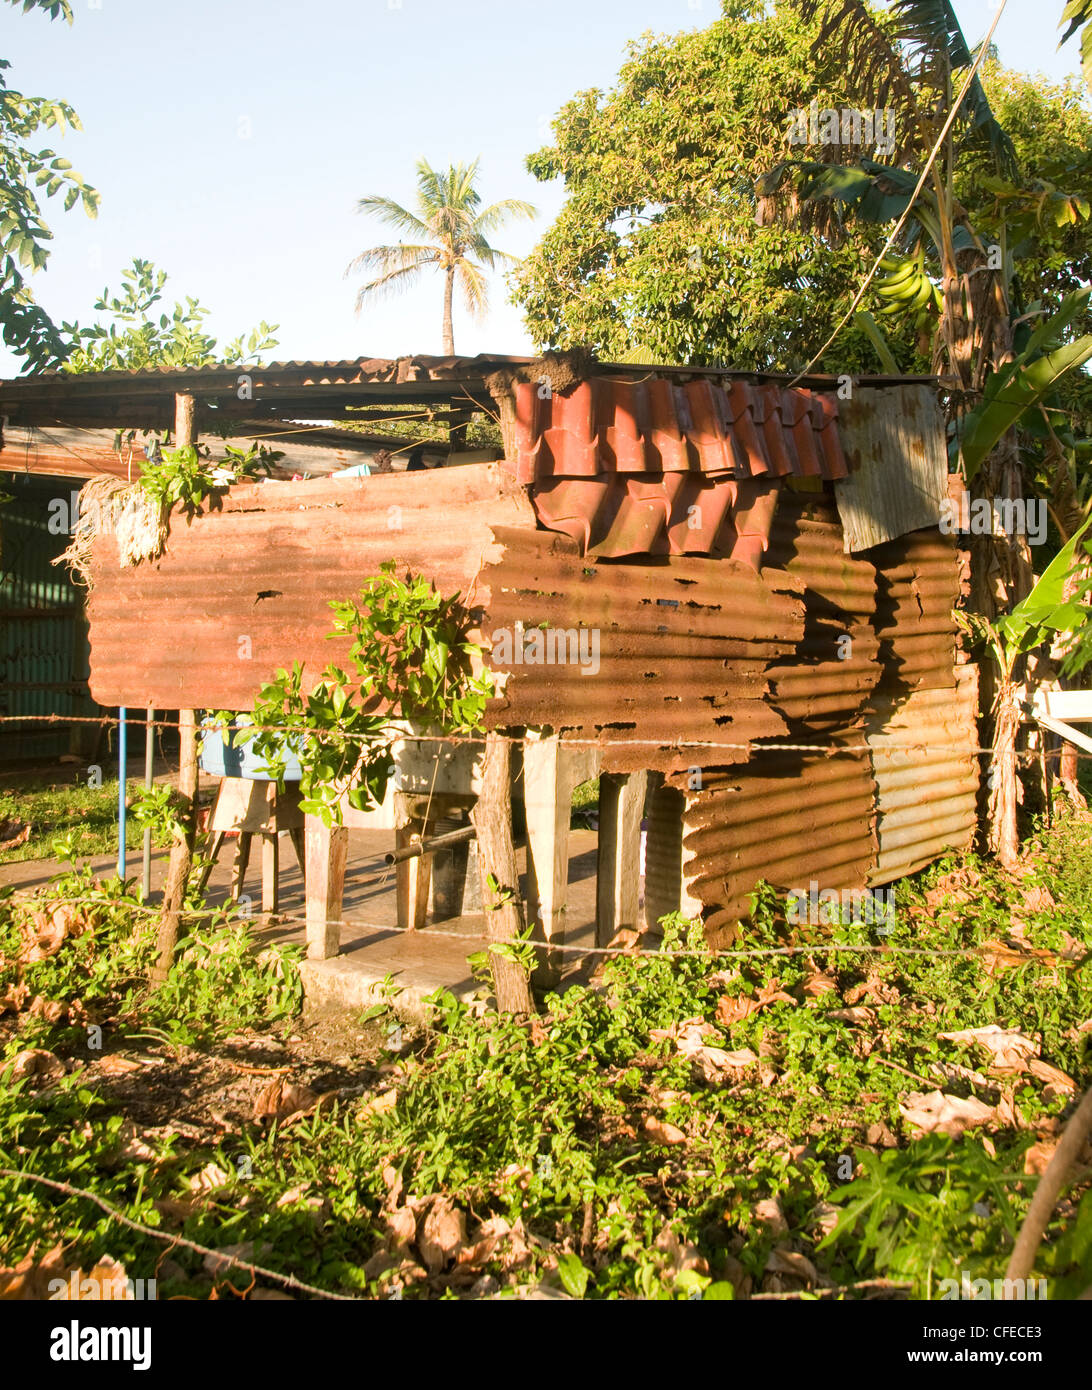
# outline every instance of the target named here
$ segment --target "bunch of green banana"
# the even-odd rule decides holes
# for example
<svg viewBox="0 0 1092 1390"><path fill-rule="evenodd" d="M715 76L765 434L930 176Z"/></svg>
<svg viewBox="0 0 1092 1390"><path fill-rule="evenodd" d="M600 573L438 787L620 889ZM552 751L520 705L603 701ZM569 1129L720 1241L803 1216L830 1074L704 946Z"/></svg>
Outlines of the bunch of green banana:
<svg viewBox="0 0 1092 1390"><path fill-rule="evenodd" d="M879 263L886 276L874 284L877 295L886 302L880 313L887 318L912 317L915 329L919 331L931 326L934 319L943 311L943 298L940 291L926 273L923 246L919 243L916 254L907 258L885 258Z"/></svg>

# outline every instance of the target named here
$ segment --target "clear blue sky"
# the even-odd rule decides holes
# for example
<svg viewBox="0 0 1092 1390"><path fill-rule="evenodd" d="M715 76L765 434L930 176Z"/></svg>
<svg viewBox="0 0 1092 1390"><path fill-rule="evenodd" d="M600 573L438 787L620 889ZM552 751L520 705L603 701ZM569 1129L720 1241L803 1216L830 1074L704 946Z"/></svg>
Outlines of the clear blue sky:
<svg viewBox="0 0 1092 1390"><path fill-rule="evenodd" d="M166 292L195 295L214 312L210 324L222 341L264 319L280 323L278 359L332 359L440 352L440 279L353 315L353 286L341 273L357 251L388 236L354 210L357 197L378 192L410 202L415 160L423 154L434 165L481 156L483 198L522 197L541 209L536 224L515 223L493 239L502 249L524 255L550 223L561 203L561 184L540 185L523 169L525 156L549 140L549 120L573 93L588 86L609 87L632 37L705 26L721 12L715 0L312 0L73 0L74 26L5 6L0 11L0 52L12 61L11 84L29 94L65 99L76 107L85 129L56 145L102 194L98 220L47 203L46 217L56 236L48 269L34 278L35 293L56 319L93 319L92 302L134 256L153 260L171 276ZM1006 63L1056 79L1078 71L1075 43L1056 53L1062 0L1011 0L995 39ZM456 351L530 352L520 316L497 279L489 319L479 325L456 313ZM993 0L956 0L956 9L971 43L983 36L996 7ZM0 375L15 375L18 361L0 348Z"/></svg>

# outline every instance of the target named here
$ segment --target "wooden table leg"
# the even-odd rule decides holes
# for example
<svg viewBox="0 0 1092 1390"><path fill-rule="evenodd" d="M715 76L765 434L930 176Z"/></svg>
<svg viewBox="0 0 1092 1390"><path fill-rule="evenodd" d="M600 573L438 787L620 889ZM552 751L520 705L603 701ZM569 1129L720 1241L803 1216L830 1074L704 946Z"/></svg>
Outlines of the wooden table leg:
<svg viewBox="0 0 1092 1390"><path fill-rule="evenodd" d="M231 888L231 897L233 901L238 901L242 891L251 850L252 832L241 831L239 835L234 864Z"/></svg>
<svg viewBox="0 0 1092 1390"><path fill-rule="evenodd" d="M279 835L275 829L262 835L262 913L275 913L278 909Z"/></svg>
<svg viewBox="0 0 1092 1390"><path fill-rule="evenodd" d="M204 855L205 863L197 882L197 890L199 894L203 893L206 887L213 868L221 851L226 832L218 831L209 836Z"/></svg>

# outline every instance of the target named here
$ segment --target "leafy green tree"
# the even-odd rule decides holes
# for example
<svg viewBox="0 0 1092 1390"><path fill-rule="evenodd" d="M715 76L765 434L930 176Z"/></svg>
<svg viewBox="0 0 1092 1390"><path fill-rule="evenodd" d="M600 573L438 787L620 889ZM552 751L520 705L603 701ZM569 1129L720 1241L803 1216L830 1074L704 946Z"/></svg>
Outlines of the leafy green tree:
<svg viewBox="0 0 1092 1390"><path fill-rule="evenodd" d="M122 274L121 294L111 297L108 289L95 304L95 310L111 315L111 322L86 326L66 323L63 327L72 340L64 369L75 373L155 367L172 368L256 364L262 355L278 344L273 336L279 325L261 322L256 328L219 348L216 340L203 329L209 311L192 297L157 316L151 312L160 301L168 276L149 261L137 259Z"/></svg>
<svg viewBox="0 0 1092 1390"><path fill-rule="evenodd" d="M444 276L443 321L443 352L454 356L452 309L454 287L457 280L467 308L473 317L482 318L488 308L487 283L481 267L495 270L502 261L514 262L514 257L490 245L487 237L512 217L532 218L537 214L532 204L509 198L483 208L475 185L480 160L450 166L446 171L433 169L424 159L418 160L416 210L412 212L390 198L373 194L359 199L358 210L418 239L414 242L372 247L351 261L345 275L362 270L377 272L358 292L355 305L358 312L367 298L390 290L409 288L427 267L437 267Z"/></svg>
<svg viewBox="0 0 1092 1390"><path fill-rule="evenodd" d="M36 302L26 277L46 266L52 234L43 218L39 197L52 198L62 194L66 212L79 201L89 217L97 216L98 195L72 167L70 162L49 148L37 148L33 139L40 131L81 129L77 115L67 103L27 96L9 86L6 75L11 63L0 58L0 327L5 345L24 358L24 371L35 371L57 366L67 353L66 341L44 309ZM72 12L66 0L23 0L24 13L36 8L72 23Z"/></svg>

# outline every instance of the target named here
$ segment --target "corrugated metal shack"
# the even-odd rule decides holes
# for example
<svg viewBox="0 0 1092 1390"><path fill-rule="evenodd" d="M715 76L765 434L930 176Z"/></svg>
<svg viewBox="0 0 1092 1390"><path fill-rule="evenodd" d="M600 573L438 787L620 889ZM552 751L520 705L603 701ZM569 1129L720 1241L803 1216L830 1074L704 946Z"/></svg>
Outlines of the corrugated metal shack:
<svg viewBox="0 0 1092 1390"><path fill-rule="evenodd" d="M844 400L827 377L798 384L726 371L600 364L575 357L491 358L276 364L250 374L245 408L236 403L237 372L121 373L0 384L0 403L13 421L31 424L43 413L87 424L164 427L179 392L195 397L200 429L244 409L248 420L333 421L368 403L431 402L458 431L474 409L489 409L503 426L505 460L447 469L442 480L398 475L233 487L220 508L188 525L176 519L159 561L121 570L111 536L96 541L91 605L91 691L102 705L246 709L271 671L300 659L316 674L340 653L328 639L329 600L349 596L390 557L471 603L487 646L502 632L580 628L598 633L598 666L491 662L508 676L487 722L523 735L532 881L531 910L547 940L563 937L568 797L576 780L601 773L600 940L634 917L625 846L646 813L646 912L700 911L712 943L728 941L760 878L784 890L879 886L973 839L978 783L975 669L958 654L950 611L960 597L960 555L937 525L946 488L945 435L932 381L861 378ZM242 635L250 639L251 660L237 656Z"/></svg>

